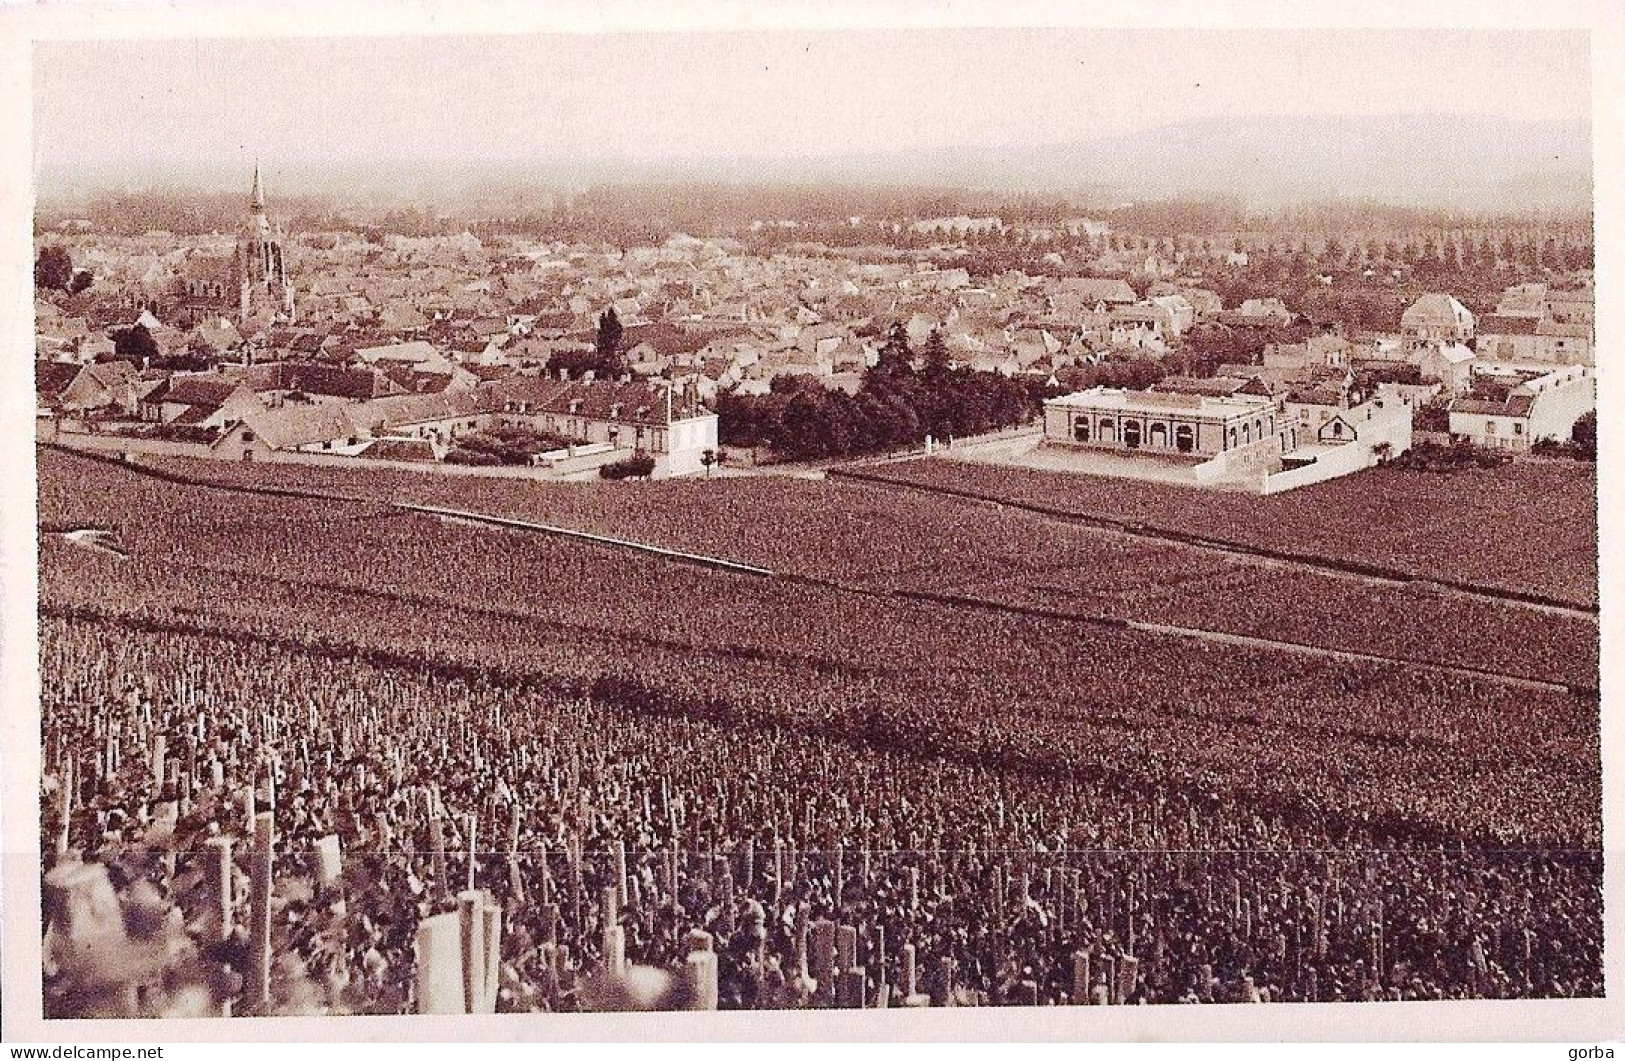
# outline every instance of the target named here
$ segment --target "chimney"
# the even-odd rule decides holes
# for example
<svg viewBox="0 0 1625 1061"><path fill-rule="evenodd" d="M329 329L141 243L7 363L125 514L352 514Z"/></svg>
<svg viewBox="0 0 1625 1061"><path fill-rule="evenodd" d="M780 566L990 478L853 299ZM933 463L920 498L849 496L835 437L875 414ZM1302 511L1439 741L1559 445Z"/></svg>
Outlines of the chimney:
<svg viewBox="0 0 1625 1061"><path fill-rule="evenodd" d="M581 381L589 383L594 381L596 373L594 369L588 369L583 372Z"/></svg>

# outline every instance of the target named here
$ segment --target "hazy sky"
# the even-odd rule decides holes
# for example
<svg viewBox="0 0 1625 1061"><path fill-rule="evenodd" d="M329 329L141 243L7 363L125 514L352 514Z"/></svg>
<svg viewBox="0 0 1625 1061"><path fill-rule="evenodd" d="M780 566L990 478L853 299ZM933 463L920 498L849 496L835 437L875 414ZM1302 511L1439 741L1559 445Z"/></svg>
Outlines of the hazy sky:
<svg viewBox="0 0 1625 1061"><path fill-rule="evenodd" d="M114 162L159 168L167 159L234 167L259 156L270 168L383 158L426 162L626 155L655 160L739 155L789 157L948 146L1050 143L1129 133L1186 119L1268 114L1475 113L1521 119L1589 118L1589 46L1581 33L1402 31L1186 31L1117 29L503 37L371 38L41 43L35 50L37 163L53 166Z"/></svg>

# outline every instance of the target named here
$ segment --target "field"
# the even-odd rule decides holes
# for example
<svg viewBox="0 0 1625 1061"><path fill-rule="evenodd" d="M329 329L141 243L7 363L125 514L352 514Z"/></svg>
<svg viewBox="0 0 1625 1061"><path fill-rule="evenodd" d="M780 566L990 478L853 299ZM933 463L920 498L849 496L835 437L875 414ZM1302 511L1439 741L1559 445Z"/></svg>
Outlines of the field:
<svg viewBox="0 0 1625 1061"><path fill-rule="evenodd" d="M1434 586L1386 584L1311 568L1279 569L1249 557L1141 537L952 497L913 494L856 483L767 478L604 485L443 478L419 473L166 459L153 463L165 472L223 485L323 492L383 501L420 503L529 520L767 567L772 570L873 590L952 595L1085 617L1111 617L1467 667L1595 689L1598 664L1596 622L1588 617L1539 611L1491 598L1442 593Z"/></svg>
<svg viewBox="0 0 1625 1061"><path fill-rule="evenodd" d="M283 792L307 808L280 833L279 861L298 896L320 836L342 837L351 907L392 911L363 928L328 911L277 931L301 964L281 979L275 1010L396 1012L410 1002L377 967L410 966L410 924L435 909L448 879L419 809L434 789L453 831L472 814L480 836L519 836L472 860L515 926L504 1009L588 1006L587 972L603 955L595 899L625 848L631 879L622 902L628 956L658 966L682 961L683 932L702 927L717 939L724 1005L795 1005L809 926L830 920L859 929L866 997L903 984L902 943L916 947L921 994L937 1002L1055 1002L1073 999L1079 953L1122 1000L1233 997L1248 976L1282 999L1590 994L1600 991L1600 764L1595 700L1496 676L1244 646L1058 616L1169 616L1272 635L1335 582L1346 619L1322 639L1579 681L1573 658L1595 670L1595 626L1494 602L1373 596L1388 589L1153 543L985 506L845 485L755 481L551 488L375 478L326 484L376 501L273 496L171 483L83 457L41 450L41 528L114 527L123 558L43 535L41 589L46 771L75 779L68 830L76 848L140 851L140 815L109 814L186 786L192 806L184 836L232 821L234 796L273 763ZM410 485L413 499L514 514L760 563L799 578L737 574L547 535L478 526L389 507ZM161 793L93 763L107 740L147 748L158 729L175 756ZM1414 640L1469 605L1519 647L1500 661L1469 653L1469 637ZM537 946L567 942L575 972L542 966ZM374 970L322 989L323 962ZM309 475L309 469L219 467L221 476ZM45 836L63 828L47 783ZM976 603L1042 604L1056 616ZM170 887L188 920L200 899ZM970 601L902 595L926 586ZM1415 628L1379 630L1402 614Z"/></svg>
<svg viewBox="0 0 1625 1061"><path fill-rule="evenodd" d="M1467 470L1447 475L1382 468L1268 498L1081 475L1062 476L1018 468L940 460L919 460L866 468L863 474L902 484L952 490L984 499L1032 506L1082 516L1137 523L1218 540L1333 561L1363 563L1426 579L1444 578L1591 607L1598 603L1595 466L1568 462L1517 462L1500 468Z"/></svg>

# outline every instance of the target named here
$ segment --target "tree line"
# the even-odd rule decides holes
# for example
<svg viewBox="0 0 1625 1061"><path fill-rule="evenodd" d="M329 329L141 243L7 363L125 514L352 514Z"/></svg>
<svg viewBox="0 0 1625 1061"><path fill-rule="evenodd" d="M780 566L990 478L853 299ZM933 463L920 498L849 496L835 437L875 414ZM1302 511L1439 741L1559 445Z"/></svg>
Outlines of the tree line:
<svg viewBox="0 0 1625 1061"><path fill-rule="evenodd" d="M767 449L783 460L800 460L859 455L919 444L927 435L941 440L969 436L1030 421L1046 392L1046 381L1017 379L954 365L941 332L934 329L917 359L904 326L893 323L875 365L867 369L855 394L825 387L813 377L776 377L768 395L723 394L718 398L719 436L723 445Z"/></svg>

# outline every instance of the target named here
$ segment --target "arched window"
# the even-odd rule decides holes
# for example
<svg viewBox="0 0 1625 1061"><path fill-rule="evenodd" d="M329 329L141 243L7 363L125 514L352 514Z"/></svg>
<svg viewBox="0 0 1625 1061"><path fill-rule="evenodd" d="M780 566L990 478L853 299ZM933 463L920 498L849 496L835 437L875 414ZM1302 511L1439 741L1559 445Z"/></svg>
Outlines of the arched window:
<svg viewBox="0 0 1625 1061"><path fill-rule="evenodd" d="M1194 447L1193 429L1188 425L1181 425L1176 428L1175 434L1176 448L1181 452L1186 453L1191 452Z"/></svg>
<svg viewBox="0 0 1625 1061"><path fill-rule="evenodd" d="M1102 419L1099 424L1099 441L1106 443L1115 443L1117 434L1116 429L1116 421L1112 419Z"/></svg>
<svg viewBox="0 0 1625 1061"><path fill-rule="evenodd" d="M1166 449L1169 443L1167 426L1162 423L1153 423L1149 430L1149 445Z"/></svg>
<svg viewBox="0 0 1625 1061"><path fill-rule="evenodd" d="M1244 423L1242 426L1242 444L1247 445L1251 443L1252 437L1251 425Z"/></svg>
<svg viewBox="0 0 1625 1061"><path fill-rule="evenodd" d="M1237 429L1233 426L1229 426L1227 436L1227 448L1234 448L1237 443Z"/></svg>
<svg viewBox="0 0 1625 1061"><path fill-rule="evenodd" d="M1091 435L1090 425L1087 419L1079 418L1074 423L1074 436L1076 441L1081 442L1089 442Z"/></svg>
<svg viewBox="0 0 1625 1061"><path fill-rule="evenodd" d="M1126 420L1123 425L1122 432L1122 440L1124 445L1129 448L1138 448L1142 439L1142 424L1137 420Z"/></svg>

